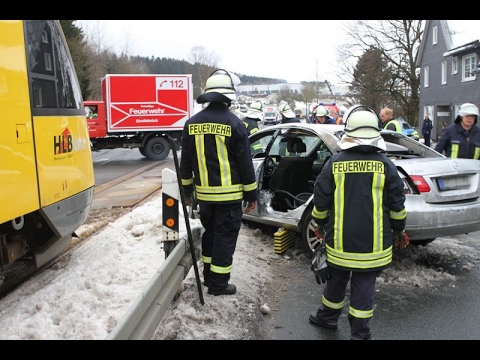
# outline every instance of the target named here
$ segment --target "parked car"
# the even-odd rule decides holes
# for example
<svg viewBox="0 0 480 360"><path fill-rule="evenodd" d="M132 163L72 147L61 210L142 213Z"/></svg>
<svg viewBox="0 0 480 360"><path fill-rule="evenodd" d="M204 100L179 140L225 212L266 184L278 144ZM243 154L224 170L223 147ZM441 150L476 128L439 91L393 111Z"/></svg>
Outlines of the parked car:
<svg viewBox="0 0 480 360"><path fill-rule="evenodd" d="M402 126L402 132L407 136L413 138L413 139L418 141L420 139L420 135L417 130L404 120L405 121L400 121L400 123Z"/></svg>
<svg viewBox="0 0 480 360"><path fill-rule="evenodd" d="M260 143L263 150L255 152L252 146L252 159L256 173L259 193L258 206L252 212L242 214L245 221L269 225L297 232L305 250L311 254L318 245L318 241L314 233L315 226L311 214L313 206L313 185L324 164L332 154L340 151L338 144L345 126L304 123L289 123L266 127L249 137L250 144ZM383 129L381 133L387 145L386 154L396 165L405 187L407 216L406 231L410 238L412 245L425 245L439 237L450 236L472 232L480 230L480 161L467 159L450 159L406 135ZM358 105L346 111L344 119L348 121L349 114L358 109Z"/></svg>
<svg viewBox="0 0 480 360"><path fill-rule="evenodd" d="M264 125L276 125L279 121L279 113L276 111L265 111L264 114Z"/></svg>

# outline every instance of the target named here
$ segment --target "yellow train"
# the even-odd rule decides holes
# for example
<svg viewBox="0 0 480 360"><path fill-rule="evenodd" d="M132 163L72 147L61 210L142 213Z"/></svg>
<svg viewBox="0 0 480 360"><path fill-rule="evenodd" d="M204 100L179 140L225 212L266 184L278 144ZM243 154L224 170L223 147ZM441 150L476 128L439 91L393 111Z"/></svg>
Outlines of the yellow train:
<svg viewBox="0 0 480 360"><path fill-rule="evenodd" d="M59 255L69 244L76 230L85 222L92 203L94 190L94 173L88 131L81 92L74 65L65 38L58 20L0 20L0 237L0 270L21 259L33 261L38 269Z"/></svg>

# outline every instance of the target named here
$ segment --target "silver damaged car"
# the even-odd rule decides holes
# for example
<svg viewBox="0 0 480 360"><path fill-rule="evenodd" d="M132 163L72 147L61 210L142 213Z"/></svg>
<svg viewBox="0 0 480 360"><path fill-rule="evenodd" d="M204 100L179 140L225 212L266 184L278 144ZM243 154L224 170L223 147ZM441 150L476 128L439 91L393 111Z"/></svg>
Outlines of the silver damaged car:
<svg viewBox="0 0 480 360"><path fill-rule="evenodd" d="M338 145L344 126L306 123L290 123L265 127L249 137L258 186L259 195L258 206L253 211L243 214L243 219L248 222L258 223L291 230L299 233L302 246L310 255L319 244L314 232L314 224L311 214L313 206L313 185L324 164L332 154L341 151ZM451 159L415 140L402 134L382 129L382 134L387 146L386 155L396 163L398 171L404 182L407 216L406 231L410 238L412 245L425 245L437 238L441 237L480 231L480 161L467 159ZM359 109L375 112L372 108L361 105L356 105L348 110L343 117L346 122L351 113ZM256 152L252 145L260 143L262 150Z"/></svg>

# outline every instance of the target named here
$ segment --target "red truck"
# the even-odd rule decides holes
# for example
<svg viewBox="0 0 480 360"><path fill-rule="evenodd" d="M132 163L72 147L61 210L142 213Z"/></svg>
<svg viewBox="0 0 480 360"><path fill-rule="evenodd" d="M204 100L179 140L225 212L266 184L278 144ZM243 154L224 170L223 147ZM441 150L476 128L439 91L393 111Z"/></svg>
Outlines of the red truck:
<svg viewBox="0 0 480 360"><path fill-rule="evenodd" d="M138 148L141 154L151 160L164 160L168 155L171 149L168 135L175 140L177 151L180 147L181 132L187 119L193 115L193 94L192 75L150 74L107 74L101 81L102 100L88 100L84 101L91 145L93 150L120 148Z"/></svg>

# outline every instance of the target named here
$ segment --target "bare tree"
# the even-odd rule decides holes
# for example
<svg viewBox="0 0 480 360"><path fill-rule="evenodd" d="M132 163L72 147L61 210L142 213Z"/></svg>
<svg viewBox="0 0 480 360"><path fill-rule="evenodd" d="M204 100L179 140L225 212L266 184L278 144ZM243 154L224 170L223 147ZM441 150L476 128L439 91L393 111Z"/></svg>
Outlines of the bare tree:
<svg viewBox="0 0 480 360"><path fill-rule="evenodd" d="M316 100L316 95L317 93L316 86L311 83L307 84L304 84L301 91L302 96L305 103L312 102L315 100Z"/></svg>
<svg viewBox="0 0 480 360"><path fill-rule="evenodd" d="M90 81L90 87L87 93L89 100L101 100L101 79L107 74L147 73L146 65L139 62L132 62L129 52L133 43L129 35L125 34L122 38L124 44L120 53L116 52L112 44L113 39L108 39L106 36L105 24L100 20L95 21L80 21L80 23L87 46L88 61L90 73L89 75Z"/></svg>
<svg viewBox="0 0 480 360"><path fill-rule="evenodd" d="M194 46L191 50L188 56L188 60L193 64L192 66L194 71L192 71L193 76L192 81L193 82L195 97L204 92L205 83L211 72L217 68L219 60L218 56L213 52L207 53L206 49L202 46Z"/></svg>
<svg viewBox="0 0 480 360"><path fill-rule="evenodd" d="M390 100L397 116L401 115L407 119L414 119L413 125L417 120L419 101L419 73L415 66L423 31L423 20L355 20L345 24L350 43L344 45L339 48L339 61L342 71L341 80L349 84L353 83L355 68L359 58L369 49L374 48L378 49L383 57L388 63L392 70L392 78L385 90L390 94Z"/></svg>

